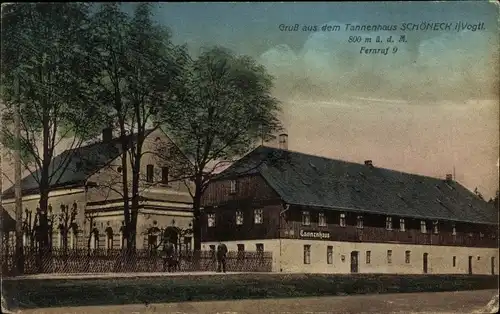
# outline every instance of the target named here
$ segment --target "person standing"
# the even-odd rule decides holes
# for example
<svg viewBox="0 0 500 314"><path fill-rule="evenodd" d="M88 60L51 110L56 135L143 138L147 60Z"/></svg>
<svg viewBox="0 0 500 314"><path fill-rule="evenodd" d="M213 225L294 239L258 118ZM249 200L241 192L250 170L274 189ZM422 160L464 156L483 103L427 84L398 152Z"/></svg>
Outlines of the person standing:
<svg viewBox="0 0 500 314"><path fill-rule="evenodd" d="M164 271L168 270L168 272L171 272L172 268L172 261L174 258L174 246L172 243L168 242L166 242L163 249L163 258L164 256L163 265L163 269Z"/></svg>
<svg viewBox="0 0 500 314"><path fill-rule="evenodd" d="M217 260L218 264L217 268L217 272L221 272L221 271L225 273L226 271L226 258L228 250L226 245L222 243L218 245L217 250Z"/></svg>

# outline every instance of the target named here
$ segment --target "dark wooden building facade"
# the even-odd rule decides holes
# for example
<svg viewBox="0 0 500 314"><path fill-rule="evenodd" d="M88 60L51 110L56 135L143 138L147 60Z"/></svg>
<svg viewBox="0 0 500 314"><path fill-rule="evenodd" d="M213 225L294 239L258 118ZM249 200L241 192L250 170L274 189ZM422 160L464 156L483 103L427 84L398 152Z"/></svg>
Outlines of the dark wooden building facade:
<svg viewBox="0 0 500 314"><path fill-rule="evenodd" d="M353 271L375 272L494 273L498 265L498 211L448 176L441 179L409 174L375 167L371 161L359 164L313 156L286 150L260 146L225 171L208 186L203 202L204 208L202 240L207 246L224 241L233 250L264 250L273 252L276 271L348 272ZM400 251L402 268L391 261L393 252ZM412 251L418 255L418 263L407 263ZM457 259L468 261L462 267L457 267ZM369 267L361 267L362 253ZM471 248L474 252L474 258L469 258ZM358 265L352 269L353 258ZM370 255L378 256L377 263Z"/></svg>

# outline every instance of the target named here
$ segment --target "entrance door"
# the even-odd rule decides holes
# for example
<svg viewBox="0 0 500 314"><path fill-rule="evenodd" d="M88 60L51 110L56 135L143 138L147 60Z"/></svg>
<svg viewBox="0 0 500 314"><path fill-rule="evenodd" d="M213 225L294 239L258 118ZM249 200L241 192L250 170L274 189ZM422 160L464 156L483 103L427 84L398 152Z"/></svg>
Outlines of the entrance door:
<svg viewBox="0 0 500 314"><path fill-rule="evenodd" d="M358 258L359 252L357 251L352 251L351 254L351 272L354 273L358 273Z"/></svg>
<svg viewBox="0 0 500 314"><path fill-rule="evenodd" d="M424 253L423 256L423 273L426 274L427 274L428 270L428 253Z"/></svg>
<svg viewBox="0 0 500 314"><path fill-rule="evenodd" d="M495 257L491 257L491 274L494 275L495 273Z"/></svg>
<svg viewBox="0 0 500 314"><path fill-rule="evenodd" d="M472 274L472 261L473 257L471 256L469 256L468 259L468 273L471 274Z"/></svg>

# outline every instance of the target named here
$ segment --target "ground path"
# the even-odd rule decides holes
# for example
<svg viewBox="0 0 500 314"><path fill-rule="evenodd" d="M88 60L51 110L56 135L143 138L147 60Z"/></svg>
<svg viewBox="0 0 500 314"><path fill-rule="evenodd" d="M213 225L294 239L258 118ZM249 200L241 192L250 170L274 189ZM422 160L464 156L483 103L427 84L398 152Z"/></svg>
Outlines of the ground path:
<svg viewBox="0 0 500 314"><path fill-rule="evenodd" d="M169 314L186 314L211 313L228 314L303 313L315 314L340 313L396 313L400 314L425 313L492 313L485 310L486 306L494 296L498 294L498 290L479 290L473 291L387 294L346 296L297 298L281 299L239 300L225 301L190 302L155 304L138 304L124 305L94 306L23 310L18 313L35 314L96 314L100 313L113 314L123 313L132 314L160 313ZM494 307L498 308L498 298Z"/></svg>

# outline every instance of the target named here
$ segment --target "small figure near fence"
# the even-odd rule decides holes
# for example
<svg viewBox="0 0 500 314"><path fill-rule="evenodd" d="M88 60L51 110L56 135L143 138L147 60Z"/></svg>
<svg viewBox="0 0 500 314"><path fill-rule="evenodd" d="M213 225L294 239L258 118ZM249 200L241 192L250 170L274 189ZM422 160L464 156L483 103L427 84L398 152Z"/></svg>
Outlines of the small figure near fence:
<svg viewBox="0 0 500 314"><path fill-rule="evenodd" d="M163 253L163 270L165 271L172 272L176 270L179 270L179 261L176 257L174 244L168 242L164 244Z"/></svg>
<svg viewBox="0 0 500 314"><path fill-rule="evenodd" d="M226 271L226 259L228 250L226 245L222 243L218 245L217 250L217 272L221 272L221 271L225 273Z"/></svg>

